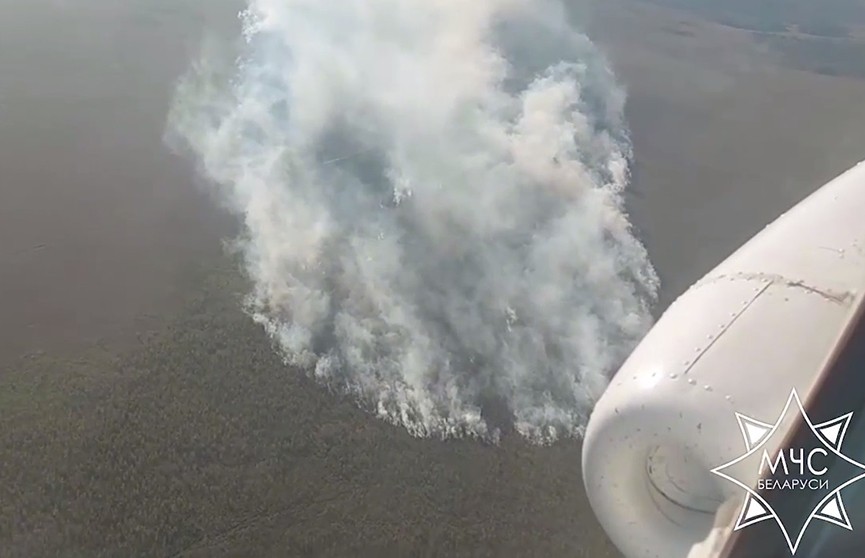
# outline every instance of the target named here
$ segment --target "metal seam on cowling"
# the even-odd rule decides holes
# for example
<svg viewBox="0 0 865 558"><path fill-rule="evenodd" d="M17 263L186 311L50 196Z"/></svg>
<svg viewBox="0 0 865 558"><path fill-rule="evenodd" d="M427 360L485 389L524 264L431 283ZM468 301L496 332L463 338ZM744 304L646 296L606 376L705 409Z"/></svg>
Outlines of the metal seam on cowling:
<svg viewBox="0 0 865 558"><path fill-rule="evenodd" d="M710 342L706 347L702 348L695 358L692 360L683 373L683 375L687 375L701 358L729 329L738 319L773 283L769 280L757 291L754 294L740 309L733 314L732 319L727 322L721 330Z"/></svg>
<svg viewBox="0 0 865 558"><path fill-rule="evenodd" d="M735 274L723 274L707 277L693 286L697 288L722 280L729 279L749 281L768 281L772 284L779 284L793 288L798 288L814 294L820 295L831 302L842 305L846 305L850 304L855 296L853 292L847 291L841 292L824 289L808 284L805 281L792 279L779 274L770 274L758 272L748 273L744 272L740 272Z"/></svg>
<svg viewBox="0 0 865 558"><path fill-rule="evenodd" d="M676 525L683 526L682 524L672 517L660 506L655 497L656 494L668 502L687 511L707 515L713 515L712 513L701 509L684 504L672 498L661 489L650 475L646 475L647 482L651 488L649 492L653 504L665 517ZM687 494L687 492L677 485L667 471L665 471L667 478L675 488Z"/></svg>

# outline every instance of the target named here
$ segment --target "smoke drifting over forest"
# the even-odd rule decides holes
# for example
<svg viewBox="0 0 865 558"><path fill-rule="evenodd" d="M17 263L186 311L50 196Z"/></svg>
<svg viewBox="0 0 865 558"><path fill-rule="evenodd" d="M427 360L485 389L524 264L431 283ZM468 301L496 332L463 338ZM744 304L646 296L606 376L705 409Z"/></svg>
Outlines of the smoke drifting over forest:
<svg viewBox="0 0 865 558"><path fill-rule="evenodd" d="M648 328L659 283L641 243L635 239L623 209L623 194L629 180L630 143L623 113L624 94L592 42L568 24L560 2L519 0L344 0L252 0L243 15L244 43L236 64L207 50L180 83L170 119L170 138L194 152L215 192L241 219L245 230L238 242L253 286L247 310L274 338L289 363L310 372L324 384L353 395L376 414L421 436L473 436L495 440L506 423L536 442L580 434L592 404L614 370Z"/></svg>

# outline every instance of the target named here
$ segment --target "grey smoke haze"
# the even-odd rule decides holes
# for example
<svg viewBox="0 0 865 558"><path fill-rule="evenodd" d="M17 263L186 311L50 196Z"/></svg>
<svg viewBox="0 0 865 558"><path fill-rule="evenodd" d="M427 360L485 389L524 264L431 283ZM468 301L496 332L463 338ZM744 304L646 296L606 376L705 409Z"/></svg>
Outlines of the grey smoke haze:
<svg viewBox="0 0 865 558"><path fill-rule="evenodd" d="M518 431L536 442L580 434L592 404L612 372L647 329L659 282L622 209L631 148L623 115L624 96L600 55L586 37L567 26L560 2L520 0L251 0L243 16L245 41L239 61L228 70L219 57L205 54L179 85L169 131L195 153L210 184L246 225L239 243L254 287L247 308L277 342L289 363L307 370L323 383L352 394L382 418L404 426L415 435L497 437L502 422L512 422ZM507 419L489 419L490 408Z"/></svg>

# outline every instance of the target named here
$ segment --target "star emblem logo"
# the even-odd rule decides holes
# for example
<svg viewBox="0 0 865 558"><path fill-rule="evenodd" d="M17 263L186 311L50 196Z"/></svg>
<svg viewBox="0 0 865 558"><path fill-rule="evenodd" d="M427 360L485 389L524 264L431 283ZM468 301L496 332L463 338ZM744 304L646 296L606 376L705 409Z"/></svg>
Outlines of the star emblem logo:
<svg viewBox="0 0 865 558"><path fill-rule="evenodd" d="M840 491L865 477L865 466L842 453L842 444L853 415L852 412L818 424L813 423L806 412L797 391L793 388L778 419L772 425L736 412L736 416L745 446L745 452L733 460L712 470L713 474L733 483L745 490L745 500L737 520L734 531L771 519L777 523L793 556L796 552L808 527L813 520L821 520L848 530L852 529ZM769 452L770 441L786 434L780 427L790 412L799 413L814 436L806 448L780 448L772 456ZM818 502L803 520L801 508L783 513L773 508L764 496L759 493L784 490L806 492ZM757 488L736 478L735 473L750 463L755 466L759 463Z"/></svg>

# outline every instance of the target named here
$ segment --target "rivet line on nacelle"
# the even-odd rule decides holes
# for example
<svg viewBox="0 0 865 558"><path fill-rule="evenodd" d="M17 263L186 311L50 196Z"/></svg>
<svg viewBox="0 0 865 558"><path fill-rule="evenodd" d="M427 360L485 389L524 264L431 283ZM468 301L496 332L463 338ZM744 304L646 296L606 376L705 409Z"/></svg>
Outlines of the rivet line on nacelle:
<svg viewBox="0 0 865 558"><path fill-rule="evenodd" d="M760 272L746 272L740 271L729 274L722 274L703 278L692 286L696 288L704 286L720 281L726 280L735 281L739 280L752 281L758 281L764 285L777 284L783 285L792 288L799 288L813 294L817 294L832 302L840 304L849 304L852 300L853 296L849 290L840 292L808 284L805 280L797 280L777 274L771 274ZM839 249L827 248L836 252Z"/></svg>
<svg viewBox="0 0 865 558"><path fill-rule="evenodd" d="M697 356L688 364L686 360L685 369L682 375L687 375L704 354L715 344L732 325L750 306L760 296L772 285L771 280L761 288L749 299L743 302L742 309L737 312L731 312L730 316L731 318L728 323L720 325L720 331L718 335L714 337L710 337L709 343L704 347L696 347Z"/></svg>

